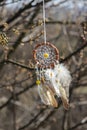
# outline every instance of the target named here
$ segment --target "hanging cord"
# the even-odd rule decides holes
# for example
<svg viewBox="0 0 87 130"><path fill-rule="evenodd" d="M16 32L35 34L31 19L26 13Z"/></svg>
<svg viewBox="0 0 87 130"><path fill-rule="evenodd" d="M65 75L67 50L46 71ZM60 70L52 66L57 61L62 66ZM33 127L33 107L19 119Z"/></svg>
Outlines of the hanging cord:
<svg viewBox="0 0 87 130"><path fill-rule="evenodd" d="M43 1L43 16L44 28L44 42L46 45L46 28L45 17L46 13L45 15L45 4L44 0Z"/></svg>

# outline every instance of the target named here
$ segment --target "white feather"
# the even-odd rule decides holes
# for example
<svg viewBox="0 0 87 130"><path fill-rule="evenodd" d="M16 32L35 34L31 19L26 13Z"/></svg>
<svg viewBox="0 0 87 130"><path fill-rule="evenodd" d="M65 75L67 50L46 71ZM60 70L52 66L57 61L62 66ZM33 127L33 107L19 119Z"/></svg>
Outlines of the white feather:
<svg viewBox="0 0 87 130"><path fill-rule="evenodd" d="M55 74L53 70L54 69L49 69L45 70L45 76L46 80L50 80L50 81L55 78Z"/></svg>
<svg viewBox="0 0 87 130"><path fill-rule="evenodd" d="M61 95L59 89L60 85L59 81L54 79L53 81L52 79L52 83L57 96L60 97Z"/></svg>
<svg viewBox="0 0 87 130"><path fill-rule="evenodd" d="M47 105L50 105L49 101L46 90L42 85L38 85L38 92L42 102Z"/></svg>
<svg viewBox="0 0 87 130"><path fill-rule="evenodd" d="M67 67L62 64L59 64L55 66L54 70L55 76L56 74L56 79L59 80L59 81L62 85L64 87L69 87L69 86L71 82L71 76L69 70L66 68Z"/></svg>
<svg viewBox="0 0 87 130"><path fill-rule="evenodd" d="M59 88L61 86L62 88L63 86L66 92L67 98L69 95L69 86L71 82L71 76L69 70L66 68L67 67L62 64L58 64L54 66L56 67L53 69L49 69L45 70L45 74L46 80L49 80L53 87L58 97L62 97L61 96Z"/></svg>

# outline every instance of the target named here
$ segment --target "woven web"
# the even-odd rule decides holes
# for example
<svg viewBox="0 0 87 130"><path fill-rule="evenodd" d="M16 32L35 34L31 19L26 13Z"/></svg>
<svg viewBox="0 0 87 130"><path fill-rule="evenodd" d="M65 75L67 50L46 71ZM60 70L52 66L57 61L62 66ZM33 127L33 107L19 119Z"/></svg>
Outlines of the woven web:
<svg viewBox="0 0 87 130"><path fill-rule="evenodd" d="M48 67L55 63L56 61L56 53L55 48L52 47L48 45L42 45L38 47L36 53L36 59L41 67ZM48 58L45 58L44 55L46 53L49 55Z"/></svg>

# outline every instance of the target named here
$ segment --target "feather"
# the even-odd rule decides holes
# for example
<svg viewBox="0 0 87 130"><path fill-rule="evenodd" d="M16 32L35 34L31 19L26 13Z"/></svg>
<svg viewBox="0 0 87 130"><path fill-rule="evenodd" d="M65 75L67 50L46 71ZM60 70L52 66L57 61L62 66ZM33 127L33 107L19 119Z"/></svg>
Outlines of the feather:
<svg viewBox="0 0 87 130"><path fill-rule="evenodd" d="M49 69L45 70L45 76L46 80L50 80L50 81L55 78L55 74L53 70L54 69Z"/></svg>
<svg viewBox="0 0 87 130"><path fill-rule="evenodd" d="M71 81L71 78L72 80L69 70L66 68L67 67L62 64L59 64L55 66L54 71L55 74L57 79L59 80L63 87L67 87L66 86L68 87L70 85Z"/></svg>
<svg viewBox="0 0 87 130"><path fill-rule="evenodd" d="M61 95L61 99L63 103L64 108L67 110L69 109L69 104L68 100L65 89L61 86L60 85L59 90Z"/></svg>
<svg viewBox="0 0 87 130"><path fill-rule="evenodd" d="M45 84L40 84L42 85L38 85L38 91L42 101L45 105L49 105L55 107L59 106L58 105L58 104L54 96L55 96L54 92L51 90L49 86Z"/></svg>

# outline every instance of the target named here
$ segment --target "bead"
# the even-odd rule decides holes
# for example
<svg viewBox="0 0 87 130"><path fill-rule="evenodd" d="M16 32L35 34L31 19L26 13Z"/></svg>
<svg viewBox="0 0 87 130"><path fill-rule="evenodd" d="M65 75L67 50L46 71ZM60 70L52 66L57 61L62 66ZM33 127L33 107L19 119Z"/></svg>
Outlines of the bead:
<svg viewBox="0 0 87 130"><path fill-rule="evenodd" d="M36 84L39 85L40 85L41 81L40 83L40 80L36 80Z"/></svg>
<svg viewBox="0 0 87 130"><path fill-rule="evenodd" d="M48 58L49 56L49 54L47 53L45 53L43 54L44 58Z"/></svg>

